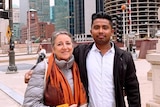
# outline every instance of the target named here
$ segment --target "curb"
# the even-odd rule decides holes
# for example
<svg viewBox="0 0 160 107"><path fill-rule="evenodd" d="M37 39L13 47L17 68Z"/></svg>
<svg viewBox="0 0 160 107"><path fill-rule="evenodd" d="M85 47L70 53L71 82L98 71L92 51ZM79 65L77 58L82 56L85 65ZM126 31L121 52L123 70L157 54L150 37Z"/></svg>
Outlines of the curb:
<svg viewBox="0 0 160 107"><path fill-rule="evenodd" d="M32 60L37 60L37 57L32 57L36 55L37 54L28 55L24 54L26 55L23 54L21 55L15 55L15 61L19 61ZM0 59L0 63L9 62L9 56L0 56L3 58ZM47 53L46 57L48 58L49 57L51 53ZM26 56L28 57L25 57ZM29 58L29 56L30 56L30 57ZM2 59L2 60L1 61L1 59Z"/></svg>
<svg viewBox="0 0 160 107"><path fill-rule="evenodd" d="M19 61L30 60L36 60L38 58L18 58L16 59L15 57L15 61ZM9 62L9 57L8 59L0 60L0 63L7 62Z"/></svg>
<svg viewBox="0 0 160 107"><path fill-rule="evenodd" d="M0 82L0 90L1 90L15 101L18 103L18 104L23 105L23 103L24 97L20 95L16 92L10 88Z"/></svg>

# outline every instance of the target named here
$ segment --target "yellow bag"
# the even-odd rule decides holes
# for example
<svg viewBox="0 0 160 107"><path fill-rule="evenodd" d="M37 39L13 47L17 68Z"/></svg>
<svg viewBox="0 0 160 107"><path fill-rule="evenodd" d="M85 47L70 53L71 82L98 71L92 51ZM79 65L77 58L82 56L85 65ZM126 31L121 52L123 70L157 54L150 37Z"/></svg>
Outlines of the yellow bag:
<svg viewBox="0 0 160 107"><path fill-rule="evenodd" d="M57 107L69 107L69 105L67 104L64 104L56 106Z"/></svg>

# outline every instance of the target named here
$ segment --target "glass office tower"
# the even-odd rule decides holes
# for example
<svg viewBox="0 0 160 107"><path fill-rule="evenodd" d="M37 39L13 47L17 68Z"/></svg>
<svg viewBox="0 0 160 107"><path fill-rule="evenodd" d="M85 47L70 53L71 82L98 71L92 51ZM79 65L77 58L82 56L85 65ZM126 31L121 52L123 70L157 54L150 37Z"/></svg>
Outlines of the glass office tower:
<svg viewBox="0 0 160 107"><path fill-rule="evenodd" d="M50 22L50 0L29 0L29 7L30 9L34 9L37 10L38 16L39 21L42 22Z"/></svg>

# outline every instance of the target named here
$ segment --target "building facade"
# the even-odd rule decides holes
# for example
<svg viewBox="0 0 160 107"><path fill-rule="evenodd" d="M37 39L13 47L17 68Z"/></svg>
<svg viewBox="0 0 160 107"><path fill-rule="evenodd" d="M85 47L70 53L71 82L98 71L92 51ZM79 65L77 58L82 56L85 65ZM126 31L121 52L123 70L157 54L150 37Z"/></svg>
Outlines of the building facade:
<svg viewBox="0 0 160 107"><path fill-rule="evenodd" d="M15 5L12 5L13 9L12 10L13 15L12 13L13 21L13 27L12 32L13 38L11 38L15 41L19 41L20 35L20 31L19 33L20 26L19 21L20 23L20 18L19 13L20 15L19 11L19 7ZM9 42L9 41L6 35L7 33L9 22L9 20L7 19L0 18L0 46L4 44L8 44Z"/></svg>
<svg viewBox="0 0 160 107"><path fill-rule="evenodd" d="M91 34L90 35L91 23L91 15L96 12L103 11L104 8L103 3L104 5L103 0L76 0L74 3L74 26L75 41L92 41Z"/></svg>
<svg viewBox="0 0 160 107"><path fill-rule="evenodd" d="M57 30L64 29L69 31L69 25L68 27L69 19L69 1L71 0L55 0L55 12L54 10L55 16L55 29Z"/></svg>
<svg viewBox="0 0 160 107"><path fill-rule="evenodd" d="M20 40L20 11L19 7L15 6L13 6L13 40L17 42L21 41Z"/></svg>
<svg viewBox="0 0 160 107"><path fill-rule="evenodd" d="M160 29L160 24L158 20L158 9L160 6L160 0L125 0L104 0L104 11L108 13L112 16L115 21L118 14L119 15L123 16L122 14L123 12L121 8L121 6L125 4L126 5L126 9L124 10L125 14L125 27L126 31L125 34L130 34L128 33L133 32L141 38L146 37L154 37L158 29Z"/></svg>
<svg viewBox="0 0 160 107"><path fill-rule="evenodd" d="M6 36L7 29L9 24L9 20L7 19L0 18L0 47L4 45L4 44L8 44L8 38Z"/></svg>
<svg viewBox="0 0 160 107"><path fill-rule="evenodd" d="M28 41L35 42L50 41L53 31L54 33L55 27L54 29L54 24L53 24L49 22L40 22L38 19L38 15L36 10L32 9L30 9L27 13L27 25L22 27L21 30L21 43L27 43Z"/></svg>
<svg viewBox="0 0 160 107"><path fill-rule="evenodd" d="M41 42L43 40L50 38L50 37L54 30L54 26L53 22L51 25L50 14L50 0L20 0L20 9L23 9L21 10L20 11L21 14L20 18L21 22L20 25L21 43L25 43L26 41L30 41L35 42L35 39L37 42ZM48 27L49 25L50 27L50 28Z"/></svg>
<svg viewBox="0 0 160 107"><path fill-rule="evenodd" d="M69 24L68 22L68 28L70 29L68 29L71 34L74 35L75 31L74 33L74 1L76 0L69 0L69 15L68 20Z"/></svg>
<svg viewBox="0 0 160 107"><path fill-rule="evenodd" d="M86 36L86 37L89 36L91 37L90 33L91 17L92 13L98 12L99 11L103 11L103 0L70 0L55 0L55 26L56 30L63 29L64 29L68 30L71 34L75 36L79 35ZM93 5L90 5L91 4Z"/></svg>
<svg viewBox="0 0 160 107"><path fill-rule="evenodd" d="M50 19L51 23L55 23L55 17L54 10L54 6L51 6L50 9Z"/></svg>
<svg viewBox="0 0 160 107"><path fill-rule="evenodd" d="M20 0L20 8L19 6L20 10L20 25L22 26L27 24L27 12L29 9L29 1L27 0Z"/></svg>
<svg viewBox="0 0 160 107"><path fill-rule="evenodd" d="M50 0L29 0L29 9L33 9L37 10L38 18L39 22L50 22Z"/></svg>
<svg viewBox="0 0 160 107"><path fill-rule="evenodd" d="M103 11L104 11L104 0L96 0L96 12Z"/></svg>

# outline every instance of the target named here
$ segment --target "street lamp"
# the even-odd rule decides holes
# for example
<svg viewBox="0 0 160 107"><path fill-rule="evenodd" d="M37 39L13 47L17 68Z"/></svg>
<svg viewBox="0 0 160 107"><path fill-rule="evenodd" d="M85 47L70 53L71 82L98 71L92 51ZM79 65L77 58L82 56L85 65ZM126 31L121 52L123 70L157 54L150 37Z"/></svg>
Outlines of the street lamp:
<svg viewBox="0 0 160 107"><path fill-rule="evenodd" d="M27 13L28 19L28 24L27 37L27 50L28 54L32 53L30 51L30 9Z"/></svg>
<svg viewBox="0 0 160 107"><path fill-rule="evenodd" d="M10 39L10 43L9 47L10 45L9 56L9 64L6 74L18 73L17 72L17 68L15 64L15 57L14 46L13 33L12 33ZM13 29L13 16L12 13L13 15L12 10L12 0L9 0L9 25L12 32Z"/></svg>
<svg viewBox="0 0 160 107"><path fill-rule="evenodd" d="M126 50L126 40L125 27L125 15L126 5L122 5L121 8L123 12L123 32L124 44L124 50Z"/></svg>
<svg viewBox="0 0 160 107"><path fill-rule="evenodd" d="M32 13L37 11L33 9L29 9L27 12L27 24L28 22L27 26L28 30L27 28L27 50L28 54L31 54L32 52L32 47L31 34L31 19L32 21L31 16L32 18L35 17L34 13Z"/></svg>

